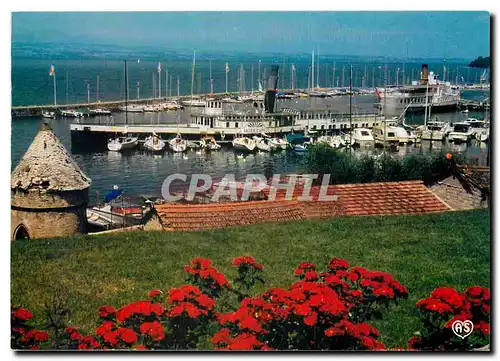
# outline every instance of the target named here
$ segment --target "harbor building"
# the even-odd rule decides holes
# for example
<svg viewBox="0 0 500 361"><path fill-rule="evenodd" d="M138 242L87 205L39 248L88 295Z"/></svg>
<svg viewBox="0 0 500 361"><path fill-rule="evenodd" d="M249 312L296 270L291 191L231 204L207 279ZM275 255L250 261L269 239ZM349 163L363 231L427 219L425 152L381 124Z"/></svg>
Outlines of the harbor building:
<svg viewBox="0 0 500 361"><path fill-rule="evenodd" d="M86 210L91 179L81 170L48 124L43 124L37 135L19 163L11 174L11 240L69 236L87 231Z"/></svg>

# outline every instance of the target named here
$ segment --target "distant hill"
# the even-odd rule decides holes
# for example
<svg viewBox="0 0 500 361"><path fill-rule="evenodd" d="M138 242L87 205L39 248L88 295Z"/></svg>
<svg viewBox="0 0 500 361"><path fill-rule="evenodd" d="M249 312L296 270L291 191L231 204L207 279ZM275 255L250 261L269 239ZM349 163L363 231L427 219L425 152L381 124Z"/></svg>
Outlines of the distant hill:
<svg viewBox="0 0 500 361"><path fill-rule="evenodd" d="M468 64L469 67L487 69L485 68L490 68L490 57L484 57L480 56Z"/></svg>

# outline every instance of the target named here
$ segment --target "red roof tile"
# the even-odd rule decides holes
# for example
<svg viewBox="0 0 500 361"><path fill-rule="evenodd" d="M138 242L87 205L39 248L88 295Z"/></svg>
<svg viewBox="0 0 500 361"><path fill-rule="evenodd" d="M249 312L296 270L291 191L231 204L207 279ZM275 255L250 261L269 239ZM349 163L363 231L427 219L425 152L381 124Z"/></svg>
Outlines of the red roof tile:
<svg viewBox="0 0 500 361"><path fill-rule="evenodd" d="M172 230L194 230L260 223L313 218L321 218L350 215L407 214L446 211L451 209L445 204L419 181L402 182L334 185L328 187L327 195L337 195L338 199L334 201L318 201L320 186L313 186L310 193L313 197L313 201L298 201L297 197L302 196L302 187L296 187L292 200L284 200L284 192L278 192L278 199L273 201L255 201L209 204L193 204L189 205L170 204L160 205L156 207L158 213L165 228Z"/></svg>

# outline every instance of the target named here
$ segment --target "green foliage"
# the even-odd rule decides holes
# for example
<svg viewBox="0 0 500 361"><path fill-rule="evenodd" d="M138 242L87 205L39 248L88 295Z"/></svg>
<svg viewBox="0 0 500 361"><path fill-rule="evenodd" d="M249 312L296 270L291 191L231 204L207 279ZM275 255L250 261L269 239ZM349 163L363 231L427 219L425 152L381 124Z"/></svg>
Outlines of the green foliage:
<svg viewBox="0 0 500 361"><path fill-rule="evenodd" d="M422 154L408 154L400 159L386 152L374 156L366 154L359 155L332 148L324 144L318 144L311 147L304 161L308 172L321 175L330 174L330 184L382 182L413 180L421 180L428 183L440 177L448 175L451 163L460 163L464 161L464 156L459 154L452 154L452 160L447 160L445 152L437 152Z"/></svg>

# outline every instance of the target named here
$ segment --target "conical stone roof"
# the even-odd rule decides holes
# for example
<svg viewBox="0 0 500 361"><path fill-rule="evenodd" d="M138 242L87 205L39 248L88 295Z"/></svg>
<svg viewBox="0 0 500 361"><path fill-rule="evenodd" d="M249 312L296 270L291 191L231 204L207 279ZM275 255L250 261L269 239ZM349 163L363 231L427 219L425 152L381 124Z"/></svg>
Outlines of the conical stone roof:
<svg viewBox="0 0 500 361"><path fill-rule="evenodd" d="M48 191L63 191L82 190L87 188L91 185L91 180L79 167L61 142L52 130L48 124L44 124L19 163L11 174L11 189L18 189L27 191L33 189L44 189Z"/></svg>

